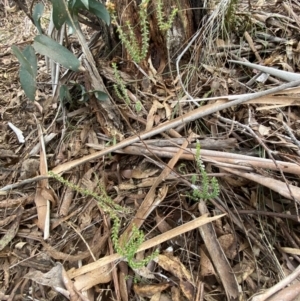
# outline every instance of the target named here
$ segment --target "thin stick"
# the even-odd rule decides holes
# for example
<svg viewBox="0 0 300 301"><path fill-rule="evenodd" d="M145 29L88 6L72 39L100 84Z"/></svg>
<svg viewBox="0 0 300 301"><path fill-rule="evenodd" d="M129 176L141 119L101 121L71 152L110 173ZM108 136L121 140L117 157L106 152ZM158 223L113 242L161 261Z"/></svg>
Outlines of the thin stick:
<svg viewBox="0 0 300 301"><path fill-rule="evenodd" d="M233 106L239 105L253 99L264 96L281 91L285 89L300 85L300 79L265 91L255 93L241 97L233 101L220 104L219 105L211 104L197 108L197 109L158 126L150 130L126 139L125 139L117 144L109 147L101 151L86 156L82 158L67 162L56 167L52 171L57 174L62 173L71 169L79 165L96 159L120 149L130 145L141 140L146 139L161 133L169 130L178 126L217 112L218 111L226 109Z"/></svg>

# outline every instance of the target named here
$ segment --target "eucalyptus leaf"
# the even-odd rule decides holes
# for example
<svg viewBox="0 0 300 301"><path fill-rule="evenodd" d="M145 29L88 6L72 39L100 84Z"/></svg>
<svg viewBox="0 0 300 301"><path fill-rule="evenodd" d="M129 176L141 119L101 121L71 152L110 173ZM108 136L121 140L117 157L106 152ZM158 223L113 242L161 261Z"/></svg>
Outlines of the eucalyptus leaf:
<svg viewBox="0 0 300 301"><path fill-rule="evenodd" d="M78 14L79 9L86 9L86 8L82 2L81 0L70 0L68 3L69 10L74 14Z"/></svg>
<svg viewBox="0 0 300 301"><path fill-rule="evenodd" d="M24 55L19 49L19 48L13 45L11 48L15 56L16 56L22 67L26 69L29 74L31 74L31 76L35 76L35 74L30 63L26 57Z"/></svg>
<svg viewBox="0 0 300 301"><path fill-rule="evenodd" d="M28 98L32 101L36 100L35 99L36 89L36 77L31 75L26 68L21 65L19 73L21 86L25 93Z"/></svg>
<svg viewBox="0 0 300 301"><path fill-rule="evenodd" d="M89 97L89 93L87 92L86 91L85 87L82 85L72 81L69 82L74 84L74 87L76 95L76 100L80 102L84 102L88 101Z"/></svg>
<svg viewBox="0 0 300 301"><path fill-rule="evenodd" d="M26 46L22 53L16 46L12 46L12 50L18 59L20 63L21 64L19 73L21 85L26 95L29 99L33 101L35 100L36 86L37 65L37 61L36 57L35 52L32 46Z"/></svg>
<svg viewBox="0 0 300 301"><path fill-rule="evenodd" d="M44 35L40 35L35 37L34 41L33 46L37 52L50 58L56 62L60 64L66 68L75 71L79 71L81 66L80 62L74 54L69 51L69 50L50 38Z"/></svg>
<svg viewBox="0 0 300 301"><path fill-rule="evenodd" d="M106 8L103 4L95 0L88 0L88 9L86 6L84 2L87 0L71 0L69 4L69 8L72 9L72 12L77 14L78 10L81 9L85 9L94 14L99 18L103 20L109 25L110 23L110 17L109 13Z"/></svg>
<svg viewBox="0 0 300 301"><path fill-rule="evenodd" d="M33 71L33 76L36 77L37 73L37 59L34 48L30 45L25 47L22 53L29 63L31 67L32 73Z"/></svg>
<svg viewBox="0 0 300 301"><path fill-rule="evenodd" d="M35 5L32 16L34 23L38 30L41 35L43 32L40 23L40 19L43 14L44 10L44 4L40 2Z"/></svg>
<svg viewBox="0 0 300 301"><path fill-rule="evenodd" d="M69 0L68 5L68 6L71 11L75 8L79 6L81 4L82 4L80 0Z"/></svg>
<svg viewBox="0 0 300 301"><path fill-rule="evenodd" d="M108 96L105 92L101 91L93 91L96 98L101 101L106 101L108 98Z"/></svg>
<svg viewBox="0 0 300 301"><path fill-rule="evenodd" d="M89 0L81 0L82 4L84 5L87 10L89 10Z"/></svg>
<svg viewBox="0 0 300 301"><path fill-rule="evenodd" d="M60 88L59 93L60 100L63 102L71 102L72 99L68 88L66 85L62 85Z"/></svg>
<svg viewBox="0 0 300 301"><path fill-rule="evenodd" d="M110 23L110 15L106 8L103 4L98 2L95 0L89 0L89 11L94 14L99 18L105 21L107 24L108 26Z"/></svg>
<svg viewBox="0 0 300 301"><path fill-rule="evenodd" d="M56 29L59 30L64 23L69 19L68 16L68 12L67 14L65 3L64 5L64 0L52 0L52 4L53 8L52 13L52 19L54 23Z"/></svg>

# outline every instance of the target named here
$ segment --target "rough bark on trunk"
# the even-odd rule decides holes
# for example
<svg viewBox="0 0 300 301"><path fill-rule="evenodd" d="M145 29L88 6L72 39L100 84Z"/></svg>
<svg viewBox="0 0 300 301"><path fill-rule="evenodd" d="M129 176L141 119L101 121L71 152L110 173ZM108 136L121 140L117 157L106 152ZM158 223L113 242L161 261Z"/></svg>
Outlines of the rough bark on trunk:
<svg viewBox="0 0 300 301"><path fill-rule="evenodd" d="M190 5L190 0L162 0L162 5L163 15L166 21L170 17L171 13L174 8L179 9L170 29L166 31L163 31L159 29L157 14L158 0L150 0L147 11L149 26L149 47L147 56L144 61L139 64L146 67L149 56L154 67L158 72L162 72L169 60L173 61L184 48L194 32L193 15ZM125 32L127 29L125 25L128 21L132 26L137 39L141 47L142 36L138 11L141 1L123 0L112 0L111 2L115 4L116 12L120 24ZM130 62L132 59L123 44L122 49L122 58L125 62ZM132 64L128 63L126 67L127 71L135 69Z"/></svg>

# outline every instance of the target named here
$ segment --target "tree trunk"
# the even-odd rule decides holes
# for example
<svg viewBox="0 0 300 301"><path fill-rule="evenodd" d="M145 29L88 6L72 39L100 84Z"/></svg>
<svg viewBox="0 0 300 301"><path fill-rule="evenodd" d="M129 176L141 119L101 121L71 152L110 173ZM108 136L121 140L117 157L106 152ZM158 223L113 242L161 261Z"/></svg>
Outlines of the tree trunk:
<svg viewBox="0 0 300 301"><path fill-rule="evenodd" d="M149 25L149 47L147 57L139 64L143 67L148 66L148 61L151 57L151 62L156 71L163 72L168 62L175 62L176 58L186 46L188 42L194 33L193 14L190 4L190 0L161 0L162 4L162 12L165 21L168 21L174 8L178 9L177 13L170 29L166 31L160 30L157 15L158 0L150 0L147 11ZM123 30L128 32L127 26L123 26L128 22L130 23L134 31L136 37L141 47L142 41L142 31L139 22L139 6L142 1L132 0L112 0L111 2L115 4L116 13L118 17L118 23L122 26ZM123 42L122 49L122 60L127 63L125 69L123 65L123 71L129 72L136 69L132 63L129 62L133 60L125 47Z"/></svg>

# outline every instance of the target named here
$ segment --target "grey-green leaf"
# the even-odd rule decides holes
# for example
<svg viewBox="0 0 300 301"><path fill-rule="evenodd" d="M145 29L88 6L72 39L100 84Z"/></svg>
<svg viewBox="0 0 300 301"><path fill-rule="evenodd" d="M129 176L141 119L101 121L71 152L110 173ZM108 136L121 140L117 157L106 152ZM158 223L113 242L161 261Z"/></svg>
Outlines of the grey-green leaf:
<svg viewBox="0 0 300 301"><path fill-rule="evenodd" d="M95 0L89 0L89 11L96 15L99 18L105 21L107 24L108 26L110 23L110 15L106 8L103 4L98 2Z"/></svg>
<svg viewBox="0 0 300 301"><path fill-rule="evenodd" d="M36 77L31 75L28 71L27 69L22 66L20 68L20 73L19 71L21 86L25 93L28 98L32 101L36 100L35 99L36 89Z"/></svg>
<svg viewBox="0 0 300 301"><path fill-rule="evenodd" d="M16 56L22 67L26 69L29 74L31 74L31 76L35 76L34 72L30 63L26 58L23 53L19 50L19 48L13 45L11 48L15 56Z"/></svg>
<svg viewBox="0 0 300 301"><path fill-rule="evenodd" d="M35 100L36 86L37 63L35 52L32 46L26 46L22 53L16 46L12 46L12 50L18 59L21 65L20 68L20 73L19 71L21 85L26 95L29 99L33 101Z"/></svg>
<svg viewBox="0 0 300 301"><path fill-rule="evenodd" d="M62 85L60 88L59 93L60 100L64 102L64 101L67 102L71 102L71 98L72 100L68 87L66 85Z"/></svg>
<svg viewBox="0 0 300 301"><path fill-rule="evenodd" d="M66 68L74 71L78 71L80 67L80 62L73 53L72 54L69 50L50 38L44 35L40 35L35 37L34 41L33 46L37 52L50 58L56 62L60 64Z"/></svg>
<svg viewBox="0 0 300 301"><path fill-rule="evenodd" d="M106 101L108 98L108 96L105 92L101 91L93 91L96 98L101 101Z"/></svg>
<svg viewBox="0 0 300 301"><path fill-rule="evenodd" d="M37 3L34 8L32 17L35 25L37 28L40 34L44 33L42 31L42 29L40 23L40 19L43 14L44 10L44 4L40 2L41 3Z"/></svg>
<svg viewBox="0 0 300 301"><path fill-rule="evenodd" d="M63 1L66 1L64 0L52 0L53 9L52 12L52 19L56 29L59 30L64 23L68 20L68 14L66 10L66 6Z"/></svg>
<svg viewBox="0 0 300 301"><path fill-rule="evenodd" d="M30 45L25 47L22 53L29 63L31 67L32 73L33 71L33 76L36 77L37 73L37 60L34 48Z"/></svg>
<svg viewBox="0 0 300 301"><path fill-rule="evenodd" d="M81 1L87 10L89 10L89 0L81 0Z"/></svg>

